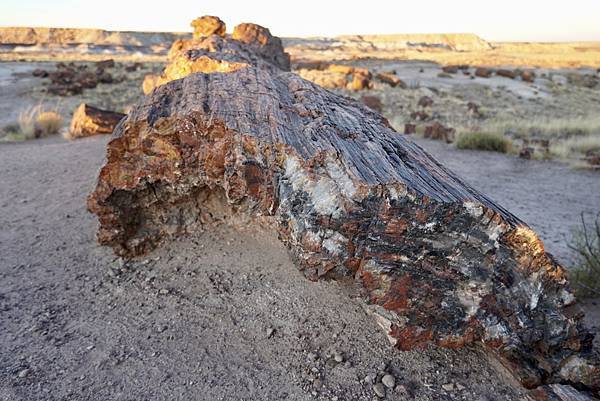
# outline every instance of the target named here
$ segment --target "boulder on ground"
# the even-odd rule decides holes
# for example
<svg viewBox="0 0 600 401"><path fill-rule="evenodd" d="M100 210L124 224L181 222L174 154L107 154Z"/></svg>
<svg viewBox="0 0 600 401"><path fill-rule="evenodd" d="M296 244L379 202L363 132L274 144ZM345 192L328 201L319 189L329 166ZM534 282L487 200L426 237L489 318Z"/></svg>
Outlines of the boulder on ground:
<svg viewBox="0 0 600 401"><path fill-rule="evenodd" d="M473 102L468 102L467 104L467 108L469 112L475 115L479 116L480 114L479 105Z"/></svg>
<svg viewBox="0 0 600 401"><path fill-rule="evenodd" d="M447 66L443 66L442 69L443 72L449 74L454 74L458 73L459 67L460 66L453 65L449 65Z"/></svg>
<svg viewBox="0 0 600 401"><path fill-rule="evenodd" d="M416 132L416 124L408 123L406 123L404 127L404 134L408 135L417 133Z"/></svg>
<svg viewBox="0 0 600 401"><path fill-rule="evenodd" d="M448 143L452 143L455 138L455 128L448 128L444 126L438 122L432 124L425 127L424 137L429 139L438 140L442 140Z"/></svg>
<svg viewBox="0 0 600 401"><path fill-rule="evenodd" d="M124 114L111 111L104 110L82 103L75 111L72 119L68 135L69 139L73 139L103 134L111 134L116 126L125 116Z"/></svg>
<svg viewBox="0 0 600 401"><path fill-rule="evenodd" d="M528 70L523 70L520 75L523 82L533 83L535 80L536 75L534 71Z"/></svg>
<svg viewBox="0 0 600 401"><path fill-rule="evenodd" d="M193 20L191 23L193 30L193 39L201 39L212 35L225 36L226 30L226 26L224 22L219 18L215 16L203 16Z"/></svg>
<svg viewBox="0 0 600 401"><path fill-rule="evenodd" d="M506 69L499 69L496 71L496 75L511 79L515 79L518 75L515 71Z"/></svg>
<svg viewBox="0 0 600 401"><path fill-rule="evenodd" d="M483 78L490 78L493 72L494 71L488 68L480 67L475 69L475 76Z"/></svg>
<svg viewBox="0 0 600 401"><path fill-rule="evenodd" d="M106 59L108 60L104 60L96 62L96 67L99 69L115 68L115 61L112 59Z"/></svg>

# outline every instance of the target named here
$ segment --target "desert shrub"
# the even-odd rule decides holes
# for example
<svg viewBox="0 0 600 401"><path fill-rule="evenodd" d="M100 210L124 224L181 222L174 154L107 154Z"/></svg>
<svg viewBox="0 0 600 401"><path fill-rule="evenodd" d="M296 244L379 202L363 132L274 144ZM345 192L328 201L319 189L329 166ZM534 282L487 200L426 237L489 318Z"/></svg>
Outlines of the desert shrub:
<svg viewBox="0 0 600 401"><path fill-rule="evenodd" d="M492 151L506 153L511 149L512 144L509 139L500 134L483 132L464 132L459 135L455 145L459 149L466 149L477 150Z"/></svg>
<svg viewBox="0 0 600 401"><path fill-rule="evenodd" d="M35 106L27 109L23 111L19 114L18 120L19 130L22 135L27 139L31 139L35 138L35 124L36 116L39 114L40 106Z"/></svg>
<svg viewBox="0 0 600 401"><path fill-rule="evenodd" d="M590 135L584 136L573 137L557 143L551 146L551 153L559 157L566 158L576 156L579 154L585 154L589 152L600 152L600 135Z"/></svg>
<svg viewBox="0 0 600 401"><path fill-rule="evenodd" d="M32 139L58 133L63 125L63 118L55 111L45 110L42 105L38 105L26 109L19 114L18 123L20 134L26 139Z"/></svg>
<svg viewBox="0 0 600 401"><path fill-rule="evenodd" d="M581 226L575 233L569 247L577 253L578 261L570 273L571 283L579 297L600 296L600 213L598 213L591 224L587 222L583 213L581 216Z"/></svg>

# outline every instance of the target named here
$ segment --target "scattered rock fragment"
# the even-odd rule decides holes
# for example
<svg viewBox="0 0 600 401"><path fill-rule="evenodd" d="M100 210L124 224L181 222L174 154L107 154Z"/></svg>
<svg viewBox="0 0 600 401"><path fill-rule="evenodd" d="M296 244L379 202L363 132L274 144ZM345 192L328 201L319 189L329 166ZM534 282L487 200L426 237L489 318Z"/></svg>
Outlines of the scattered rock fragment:
<svg viewBox="0 0 600 401"><path fill-rule="evenodd" d="M533 83L535 80L536 75L534 71L528 70L523 70L520 75L523 82Z"/></svg>
<svg viewBox="0 0 600 401"><path fill-rule="evenodd" d="M380 98L378 96L372 95L363 95L365 96L361 96L360 101L368 107L373 110L379 113L383 112L383 105Z"/></svg>
<svg viewBox="0 0 600 401"><path fill-rule="evenodd" d="M96 62L96 67L97 69L101 69L114 68L115 66L115 61L112 59L106 59L108 60L104 60Z"/></svg>
<svg viewBox="0 0 600 401"><path fill-rule="evenodd" d="M94 135L105 134L111 134L118 123L125 115L121 113L114 112L101 109L82 103L76 110L73 116L70 127L69 134L70 139L80 138Z"/></svg>
<svg viewBox="0 0 600 401"><path fill-rule="evenodd" d="M404 134L408 135L415 134L416 132L416 124L408 123L406 123L404 127Z"/></svg>
<svg viewBox="0 0 600 401"><path fill-rule="evenodd" d="M496 75L507 78L511 79L515 79L517 77L517 73L515 71L506 69L499 69L496 71Z"/></svg>
<svg viewBox="0 0 600 401"><path fill-rule="evenodd" d="M406 84L398 77L394 74L388 73L378 73L377 75L376 73L376 78L380 81L387 84L392 87L399 87L403 89L406 89Z"/></svg>
<svg viewBox="0 0 600 401"><path fill-rule="evenodd" d="M382 383L378 383L373 386L373 390L378 397L380 398L384 398L386 394L386 391L384 386Z"/></svg>
<svg viewBox="0 0 600 401"><path fill-rule="evenodd" d="M436 122L431 125L425 127L424 137L435 140L442 140L448 143L454 142L455 132L454 128L448 128L444 126L440 122Z"/></svg>
<svg viewBox="0 0 600 401"><path fill-rule="evenodd" d="M454 74L458 73L459 68L455 65L448 65L450 66L446 66L442 67L442 71L445 73L450 74Z"/></svg>
<svg viewBox="0 0 600 401"><path fill-rule="evenodd" d="M475 76L483 78L490 78L493 72L492 70L487 68L481 67L475 69Z"/></svg>
<svg viewBox="0 0 600 401"><path fill-rule="evenodd" d="M382 383L389 389L393 389L395 386L395 378L393 375L389 374L385 374L382 378Z"/></svg>
<svg viewBox="0 0 600 401"><path fill-rule="evenodd" d="M433 99L431 97L427 96L423 96L419 99L418 104L418 106L423 108L427 108L432 106L434 103Z"/></svg>

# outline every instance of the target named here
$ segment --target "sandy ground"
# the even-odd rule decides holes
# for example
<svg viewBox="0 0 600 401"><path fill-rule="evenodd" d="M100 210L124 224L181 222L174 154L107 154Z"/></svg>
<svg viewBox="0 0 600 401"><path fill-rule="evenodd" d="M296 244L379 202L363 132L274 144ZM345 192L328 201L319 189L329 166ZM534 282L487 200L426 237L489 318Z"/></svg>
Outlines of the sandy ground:
<svg viewBox="0 0 600 401"><path fill-rule="evenodd" d="M517 400L523 397L520 389L480 351L475 349L456 351L437 349L401 353L391 348L382 332L354 299L338 283L310 283L295 269L281 245L267 233L238 233L223 227L178 240L153 252L144 259L125 263L94 242L95 218L84 209L85 196L90 191L103 158L107 138L91 138L70 143L54 138L15 144L0 144L0 248L0 394L0 400L299 400L373 400L374 392L367 375L377 380L385 370L396 378L396 389L387 391L386 400Z"/></svg>

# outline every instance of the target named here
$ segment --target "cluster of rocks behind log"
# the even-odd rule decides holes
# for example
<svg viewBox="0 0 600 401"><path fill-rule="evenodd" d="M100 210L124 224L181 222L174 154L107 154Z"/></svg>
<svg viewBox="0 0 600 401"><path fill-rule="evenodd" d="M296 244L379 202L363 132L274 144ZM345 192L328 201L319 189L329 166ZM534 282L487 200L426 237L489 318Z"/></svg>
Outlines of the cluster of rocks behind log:
<svg viewBox="0 0 600 401"><path fill-rule="evenodd" d="M105 70L113 68L115 64L113 60L106 60L95 63L94 67L84 64L66 63L60 62L56 64L56 69L52 71L41 69L37 69L33 71L33 76L44 78L49 78L50 82L47 88L48 93L59 96L68 96L81 94L84 89L93 89L99 84L110 84L119 82L125 78L121 77L116 78Z"/></svg>

